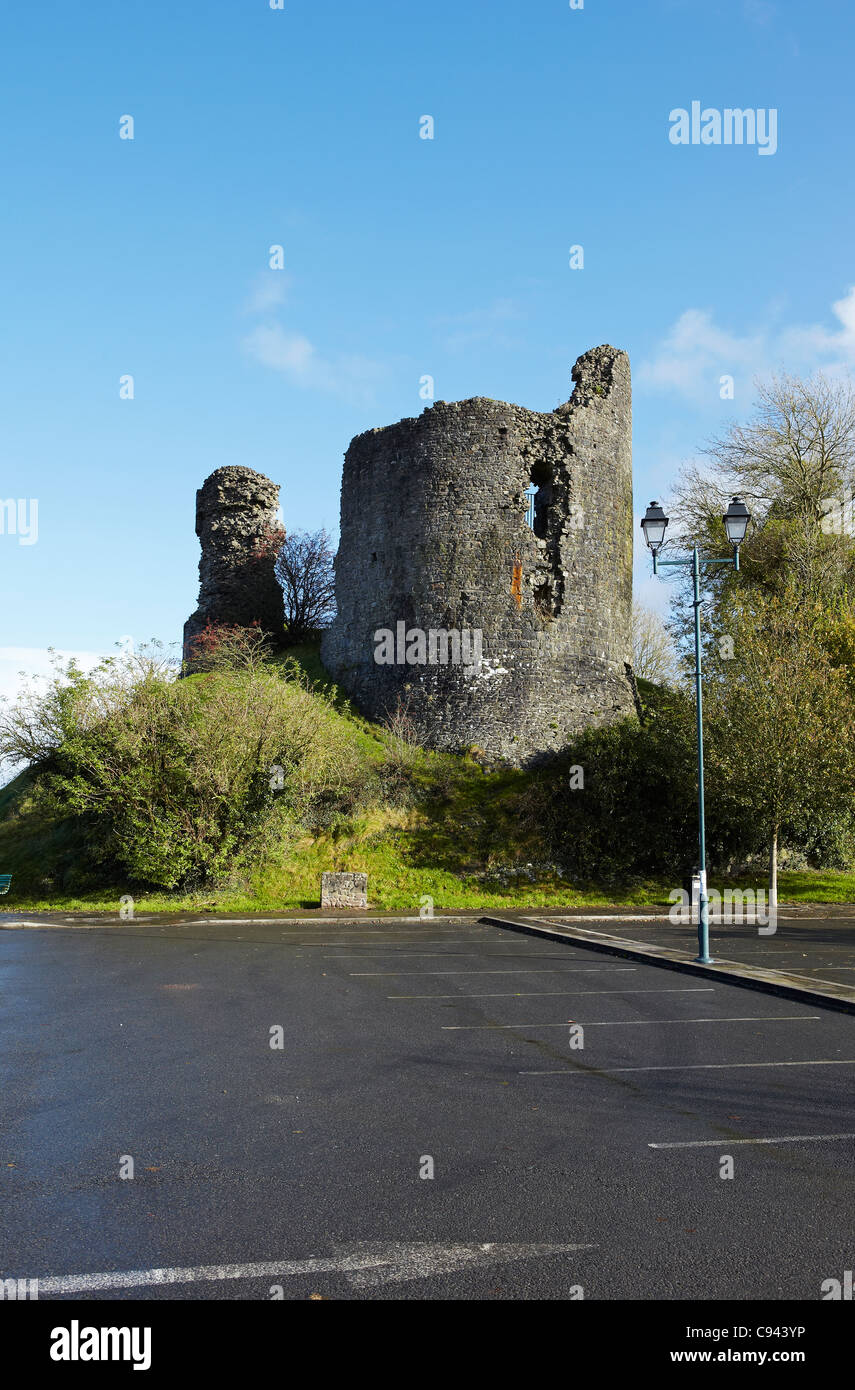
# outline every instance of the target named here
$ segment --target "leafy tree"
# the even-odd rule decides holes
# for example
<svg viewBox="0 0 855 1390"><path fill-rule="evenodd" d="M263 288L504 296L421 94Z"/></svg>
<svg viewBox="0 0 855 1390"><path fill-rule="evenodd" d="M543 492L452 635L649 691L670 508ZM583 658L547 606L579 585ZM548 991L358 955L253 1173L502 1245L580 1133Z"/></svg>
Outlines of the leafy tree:
<svg viewBox="0 0 855 1390"><path fill-rule="evenodd" d="M830 379L820 374L806 381L785 374L758 388L757 408L747 424L735 424L705 450L705 464L692 463L683 468L670 508L676 522L674 544L698 543L703 553L729 554L721 516L732 494L744 496L754 518L741 554L740 572L710 565L701 572L709 801L770 853L770 893L776 893L778 846L782 837L810 853L842 861L852 857L853 830L851 698L855 687L855 563L851 503L855 481L855 393L850 379ZM687 571L677 570L671 627L684 654L692 651L691 589Z"/></svg>
<svg viewBox="0 0 855 1390"><path fill-rule="evenodd" d="M768 847L770 903L777 902L778 847L782 830L809 841L813 827L834 818L847 822L851 833L855 764L855 702L845 668L834 665L820 627L807 615L778 598L759 599L754 595L740 602L732 599L729 625L734 635L732 657L712 654L704 694L710 793L729 800Z"/></svg>
<svg viewBox="0 0 855 1390"><path fill-rule="evenodd" d="M698 858L695 724L693 702L680 691L653 691L643 726L633 717L609 726L585 730L568 747L555 767L545 768L530 789L526 816L565 872L577 882L637 882L670 874L675 887L687 880ZM745 840L737 822L721 814L721 804L712 807L708 830L709 856L718 863L742 852Z"/></svg>

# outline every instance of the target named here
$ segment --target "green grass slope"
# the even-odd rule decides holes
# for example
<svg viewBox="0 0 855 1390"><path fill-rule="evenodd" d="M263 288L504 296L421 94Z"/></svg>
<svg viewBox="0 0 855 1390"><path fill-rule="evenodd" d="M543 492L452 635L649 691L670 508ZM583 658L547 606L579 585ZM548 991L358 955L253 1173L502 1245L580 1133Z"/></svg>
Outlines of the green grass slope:
<svg viewBox="0 0 855 1390"><path fill-rule="evenodd" d="M353 811L269 846L260 861L217 890L167 893L102 875L93 865L93 828L80 819L58 819L38 810L31 773L24 773L0 791L0 872L13 874L12 890L0 902L4 910L117 911L122 894L132 895L136 911L271 911L318 907L321 874L329 869L367 872L370 902L375 908L414 914L430 900L435 910L666 903L673 882L655 881L608 885L564 879L545 849L531 793L535 779L548 777L547 772L486 769L473 756L432 753L362 719L336 694L334 714L339 733L358 761L360 782L369 790ZM793 901L847 901L855 897L855 873L803 873L780 876L780 898ZM333 690L315 646L289 651L316 690ZM764 887L760 875L740 886Z"/></svg>

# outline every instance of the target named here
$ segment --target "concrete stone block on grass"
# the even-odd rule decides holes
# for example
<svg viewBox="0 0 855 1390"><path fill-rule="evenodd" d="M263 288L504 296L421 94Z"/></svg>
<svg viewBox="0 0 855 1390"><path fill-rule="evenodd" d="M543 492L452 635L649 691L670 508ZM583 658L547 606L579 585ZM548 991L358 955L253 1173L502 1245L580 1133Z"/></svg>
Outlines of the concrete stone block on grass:
<svg viewBox="0 0 855 1390"><path fill-rule="evenodd" d="M335 872L326 872L322 874L321 896L321 908L347 908L364 909L368 907L367 894L368 875L364 873Z"/></svg>

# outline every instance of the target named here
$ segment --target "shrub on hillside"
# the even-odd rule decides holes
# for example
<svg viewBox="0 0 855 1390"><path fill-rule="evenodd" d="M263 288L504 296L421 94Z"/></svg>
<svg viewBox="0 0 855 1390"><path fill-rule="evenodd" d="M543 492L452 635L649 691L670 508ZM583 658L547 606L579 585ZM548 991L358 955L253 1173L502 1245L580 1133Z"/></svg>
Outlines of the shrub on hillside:
<svg viewBox="0 0 855 1390"><path fill-rule="evenodd" d="M533 824L540 826L551 855L562 865L565 874L580 882L642 880L670 875L676 888L690 875L698 861L695 728L693 704L679 693L660 694L653 708L647 708L645 725L632 718L579 734L553 768L532 784L526 811ZM720 864L754 846L737 807L720 798L708 804L707 827L708 853L711 864Z"/></svg>
<svg viewBox="0 0 855 1390"><path fill-rule="evenodd" d="M57 672L44 691L31 685L0 717L0 755L32 766L36 793L55 814L76 817L91 826L91 853L137 882L171 888L218 883L255 861L275 839L296 835L315 807L340 794L355 777L355 754L346 728L327 699L269 665L254 663L181 681L173 667L150 652L107 660L88 675L72 664Z"/></svg>
<svg viewBox="0 0 855 1390"><path fill-rule="evenodd" d="M272 652L272 642L269 634L265 633L257 621L249 626L208 623L202 631L189 642L184 669L185 674L198 673L217 670L250 670L263 666L270 659Z"/></svg>

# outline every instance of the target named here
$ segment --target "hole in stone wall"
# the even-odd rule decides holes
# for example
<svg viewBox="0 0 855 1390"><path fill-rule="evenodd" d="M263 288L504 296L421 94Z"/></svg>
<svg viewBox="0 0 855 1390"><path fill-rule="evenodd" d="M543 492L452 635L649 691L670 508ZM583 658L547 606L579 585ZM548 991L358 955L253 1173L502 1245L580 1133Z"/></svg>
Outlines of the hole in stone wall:
<svg viewBox="0 0 855 1390"><path fill-rule="evenodd" d="M556 615L552 591L549 583L545 582L534 589L534 606L539 618L546 622L551 621Z"/></svg>
<svg viewBox="0 0 855 1390"><path fill-rule="evenodd" d="M527 521L534 535L538 540L539 557L532 580L532 600L536 616L544 626L559 616L562 610L564 594L564 574L561 557L566 505L566 484L561 472L556 474L548 460L543 457L528 461L530 484L526 491L528 506Z"/></svg>
<svg viewBox="0 0 855 1390"><path fill-rule="evenodd" d="M548 467L543 464L534 464L531 470L529 484L524 495L527 503L526 522L537 538L546 538L548 531L548 508L552 501L552 486Z"/></svg>
<svg viewBox="0 0 855 1390"><path fill-rule="evenodd" d="M547 485L541 485L536 491L534 499L534 505L533 532L537 538L546 538L548 531L548 508L551 501L551 488Z"/></svg>

